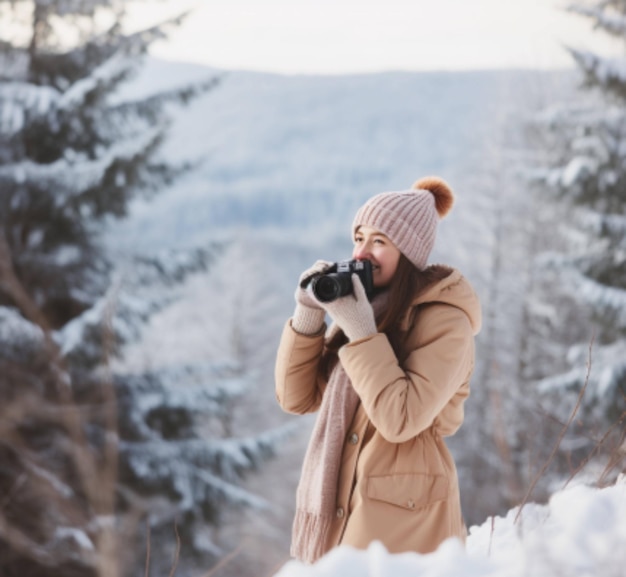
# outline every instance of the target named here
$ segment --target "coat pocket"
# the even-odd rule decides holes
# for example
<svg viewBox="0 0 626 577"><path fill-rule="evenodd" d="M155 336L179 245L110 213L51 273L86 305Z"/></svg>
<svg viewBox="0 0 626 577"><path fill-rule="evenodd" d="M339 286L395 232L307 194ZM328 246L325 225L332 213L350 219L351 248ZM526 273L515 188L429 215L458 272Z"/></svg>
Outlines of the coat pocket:
<svg viewBox="0 0 626 577"><path fill-rule="evenodd" d="M372 476L368 478L367 493L368 498L384 502L409 510L415 510L433 503L446 500L448 496L448 480L445 476L414 473L408 474L397 474L381 476Z"/></svg>

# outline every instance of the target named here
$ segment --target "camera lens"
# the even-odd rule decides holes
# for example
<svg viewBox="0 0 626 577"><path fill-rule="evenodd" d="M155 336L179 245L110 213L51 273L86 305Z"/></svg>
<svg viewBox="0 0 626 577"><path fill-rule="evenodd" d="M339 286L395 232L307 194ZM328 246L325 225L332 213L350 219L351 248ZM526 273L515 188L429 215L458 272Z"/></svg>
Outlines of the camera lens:
<svg viewBox="0 0 626 577"><path fill-rule="evenodd" d="M340 289L339 285L334 278L326 275L323 275L313 280L312 290L316 297L322 302L330 302L338 298Z"/></svg>
<svg viewBox="0 0 626 577"><path fill-rule="evenodd" d="M352 293L352 285L350 273L330 273L332 274L322 275L315 278L312 283L312 291L320 302L331 302L342 296Z"/></svg>

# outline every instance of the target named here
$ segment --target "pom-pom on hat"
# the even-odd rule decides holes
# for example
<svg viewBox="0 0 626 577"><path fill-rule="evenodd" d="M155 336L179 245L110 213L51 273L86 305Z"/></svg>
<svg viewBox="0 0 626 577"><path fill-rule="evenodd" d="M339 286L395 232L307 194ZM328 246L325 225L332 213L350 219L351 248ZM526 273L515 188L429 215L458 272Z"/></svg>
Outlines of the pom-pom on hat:
<svg viewBox="0 0 626 577"><path fill-rule="evenodd" d="M415 182L411 190L394 192L383 192L369 199L358 211L352 224L352 234L355 235L359 226L371 226L386 235L401 252L420 270L424 269L435 242L438 221L449 213L454 203L454 195L448 184L439 177L426 177Z"/></svg>

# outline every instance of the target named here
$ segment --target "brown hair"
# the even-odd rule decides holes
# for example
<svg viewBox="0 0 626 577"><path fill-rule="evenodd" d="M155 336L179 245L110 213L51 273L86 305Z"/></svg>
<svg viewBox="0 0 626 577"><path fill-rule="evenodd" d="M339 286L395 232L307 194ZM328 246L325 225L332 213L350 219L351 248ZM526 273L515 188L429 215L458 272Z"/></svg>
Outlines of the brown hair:
<svg viewBox="0 0 626 577"><path fill-rule="evenodd" d="M381 317L376 319L378 332L385 333L396 355L400 356L402 340L404 335L400 328L400 324L416 296L422 292L433 283L449 275L452 271L447 267L439 266L429 267L423 270L417 269L405 255L401 253L398 265L388 289L388 304ZM336 333L326 342L320 365L323 374L328 378L338 359L338 350L349 341L342 330Z"/></svg>

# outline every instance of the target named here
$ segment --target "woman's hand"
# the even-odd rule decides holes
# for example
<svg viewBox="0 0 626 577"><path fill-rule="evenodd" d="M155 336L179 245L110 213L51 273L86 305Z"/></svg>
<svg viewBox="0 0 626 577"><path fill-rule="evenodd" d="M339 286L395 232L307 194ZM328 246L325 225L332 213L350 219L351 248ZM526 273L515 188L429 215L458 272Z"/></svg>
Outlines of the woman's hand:
<svg viewBox="0 0 626 577"><path fill-rule="evenodd" d="M302 288L302 283L307 279L322 273L332 266L333 263L319 259L314 265L302 273L299 279L295 295L296 303L313 309L324 310L313 296L309 288L310 284L306 288Z"/></svg>
<svg viewBox="0 0 626 577"><path fill-rule="evenodd" d="M299 279L297 288L295 293L296 307L291 323L292 328L299 333L307 335L313 335L321 331L324 324L325 311L313 296L310 289L310 284L305 289L301 285L305 280L317 274L321 274L333 264L319 259L314 265L302 273Z"/></svg>
<svg viewBox="0 0 626 577"><path fill-rule="evenodd" d="M366 338L377 333L377 329L373 310L361 281L357 274L352 274L353 294L347 295L333 301L324 303L316 300L317 305L326 311L329 315L344 332L351 342Z"/></svg>

